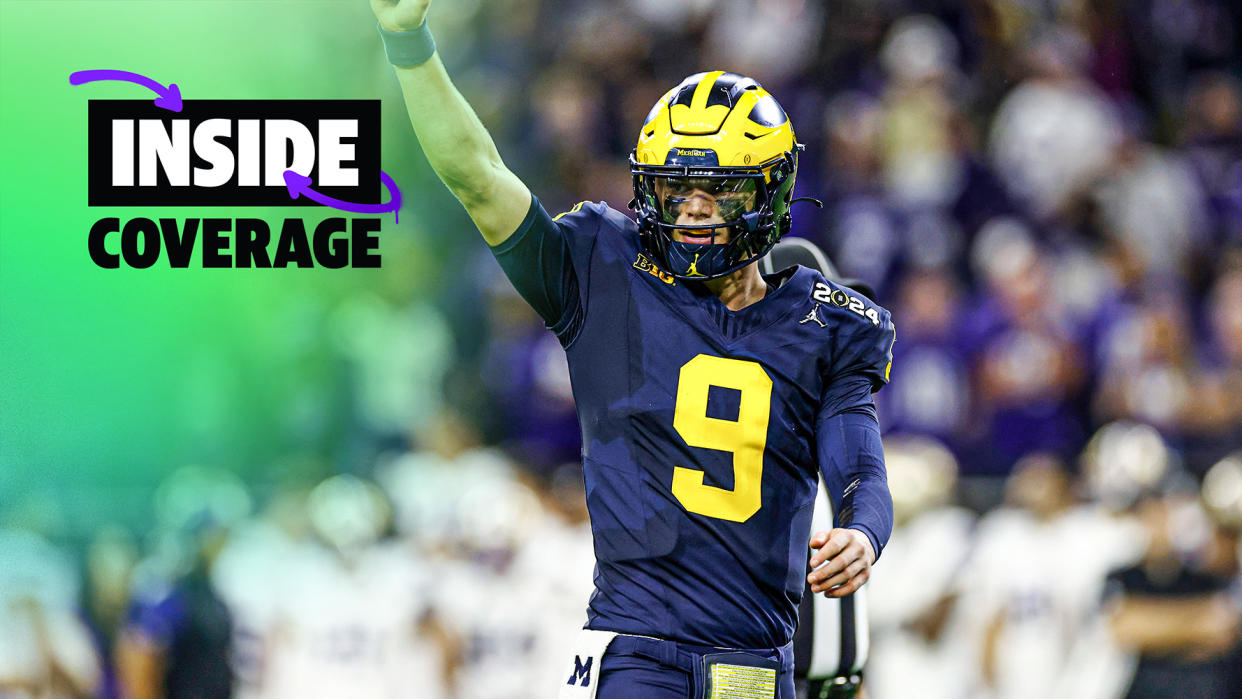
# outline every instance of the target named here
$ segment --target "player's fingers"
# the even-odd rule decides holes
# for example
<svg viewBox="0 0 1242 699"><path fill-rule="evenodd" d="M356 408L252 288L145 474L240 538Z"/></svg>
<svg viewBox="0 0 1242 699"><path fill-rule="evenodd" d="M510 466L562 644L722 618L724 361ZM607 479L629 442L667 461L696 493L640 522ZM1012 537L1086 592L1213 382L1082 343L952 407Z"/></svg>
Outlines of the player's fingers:
<svg viewBox="0 0 1242 699"><path fill-rule="evenodd" d="M813 584L824 581L846 569L849 565L862 558L862 552L859 546L848 546L825 564L816 567L808 576L808 581Z"/></svg>
<svg viewBox="0 0 1242 699"><path fill-rule="evenodd" d="M835 562L839 558L845 558L840 566L831 569L830 575L838 572L847 564L862 554L863 551L856 538L845 529L835 529L830 532L829 540L811 557L810 564L813 569L818 569L827 561Z"/></svg>
<svg viewBox="0 0 1242 699"><path fill-rule="evenodd" d="M830 531L820 531L812 534L809 541L810 548L817 549L823 546L828 540L830 535Z"/></svg>
<svg viewBox="0 0 1242 699"><path fill-rule="evenodd" d="M830 589L846 583L864 572L868 568L865 559L861 558L853 561L840 572L826 579L823 583L824 589Z"/></svg>
<svg viewBox="0 0 1242 699"><path fill-rule="evenodd" d="M827 562L812 570L808 577L808 581L813 584L822 582L841 572L858 558L859 555L849 549L847 549L831 559Z"/></svg>
<svg viewBox="0 0 1242 699"><path fill-rule="evenodd" d="M869 578L869 568L868 570L852 579L843 585L829 590L825 592L826 596L836 598L844 597L857 591Z"/></svg>
<svg viewBox="0 0 1242 699"><path fill-rule="evenodd" d="M861 556L853 557L851 553L844 552L831 562L831 569L827 565L813 572L807 577L813 588L817 586L825 590L840 584L849 578L850 567L854 566L858 570L858 564L865 566L866 562Z"/></svg>
<svg viewBox="0 0 1242 699"><path fill-rule="evenodd" d="M850 537L841 530L834 530L827 532L820 532L812 537L812 548L818 548L810 559L811 568L816 568L828 560L838 555L851 541ZM823 540L822 544L817 547L813 543L818 539Z"/></svg>

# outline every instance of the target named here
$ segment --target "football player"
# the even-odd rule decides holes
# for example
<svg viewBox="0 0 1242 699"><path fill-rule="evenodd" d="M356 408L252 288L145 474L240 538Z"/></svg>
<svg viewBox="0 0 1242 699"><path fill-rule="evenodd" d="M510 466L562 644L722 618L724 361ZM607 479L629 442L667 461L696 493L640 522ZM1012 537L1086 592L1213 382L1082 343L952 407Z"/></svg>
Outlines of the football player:
<svg viewBox="0 0 1242 699"><path fill-rule="evenodd" d="M583 203L554 219L503 162L487 132L448 78L425 23L428 0L371 0L390 60L396 69L413 127L430 163L466 209L516 288L548 324L567 352L583 440L584 472L597 564L586 624L560 686L561 696L642 697L713 696L744 689L753 696L794 697L791 636L804 583L836 597L852 594L864 583L891 530L892 506L886 485L880 434L871 395L889 380L894 329L887 311L803 266L764 278L755 264L788 230L799 147L785 110L755 80L720 70L692 75L663 96L643 122L631 161L637 222L601 203ZM833 500L837 526L810 536L809 577L807 540L819 474Z"/></svg>
<svg viewBox="0 0 1242 699"><path fill-rule="evenodd" d="M414 697L436 699L449 695L444 681L442 651L425 625L431 573L402 543L385 536L390 524L391 507L383 491L369 481L347 474L338 474L318 484L307 497L307 517L316 538L282 561L283 571L274 571L280 596L270 614L269 655L262 688L263 696L317 698L352 696L391 699Z"/></svg>

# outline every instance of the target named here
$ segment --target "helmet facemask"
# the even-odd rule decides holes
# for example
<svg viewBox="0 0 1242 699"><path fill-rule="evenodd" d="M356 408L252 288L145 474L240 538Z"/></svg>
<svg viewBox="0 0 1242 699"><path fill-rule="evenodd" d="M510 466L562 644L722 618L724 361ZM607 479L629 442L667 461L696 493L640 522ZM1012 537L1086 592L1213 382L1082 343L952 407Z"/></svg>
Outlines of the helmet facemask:
<svg viewBox="0 0 1242 699"><path fill-rule="evenodd" d="M789 205L796 166L796 150L771 162L751 167L640 164L631 156L631 169L636 197L634 202L643 243L657 265L677 278L701 281L725 276L755 261L769 250L790 227ZM679 230L683 237L712 236L710 241L677 241L673 235Z"/></svg>

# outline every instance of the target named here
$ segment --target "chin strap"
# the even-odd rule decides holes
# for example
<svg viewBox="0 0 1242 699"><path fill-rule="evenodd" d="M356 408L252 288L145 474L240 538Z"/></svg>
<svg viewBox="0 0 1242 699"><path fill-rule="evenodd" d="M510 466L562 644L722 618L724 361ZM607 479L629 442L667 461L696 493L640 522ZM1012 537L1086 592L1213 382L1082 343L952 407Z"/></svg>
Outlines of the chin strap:
<svg viewBox="0 0 1242 699"><path fill-rule="evenodd" d="M792 200L790 204L801 202L805 201L814 204L817 208L822 209L824 204L819 200L812 197L800 197Z"/></svg>

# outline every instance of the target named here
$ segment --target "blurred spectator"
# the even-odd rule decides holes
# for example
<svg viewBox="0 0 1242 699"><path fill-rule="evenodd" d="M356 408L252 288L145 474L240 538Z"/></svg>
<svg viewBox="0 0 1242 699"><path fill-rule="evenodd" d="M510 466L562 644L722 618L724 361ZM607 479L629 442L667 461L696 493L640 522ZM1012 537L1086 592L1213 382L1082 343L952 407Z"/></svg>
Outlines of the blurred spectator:
<svg viewBox="0 0 1242 699"><path fill-rule="evenodd" d="M884 178L887 189L903 208L912 209L929 206L946 206L955 200L965 184L965 167L958 161L951 122L957 111L951 91L957 78L956 65L958 46L955 38L936 18L915 15L899 19L891 29L879 54L891 82L885 96ZM922 265L943 265L946 261L943 254L924 249L924 255L912 255L912 263Z"/></svg>
<svg viewBox="0 0 1242 699"><path fill-rule="evenodd" d="M1083 427L1074 400L1084 381L1084 355L1076 341L1078 330L1060 310L1047 290L1049 279L1048 262L1042 258L1029 229L1013 218L990 221L976 239L971 259L987 290L975 299L964 334L975 363L975 419L987 427L968 465L972 473L1005 474L1022 455L1038 450L1049 450L1069 459L1084 441Z"/></svg>
<svg viewBox="0 0 1242 699"><path fill-rule="evenodd" d="M971 370L967 348L962 341L963 308L960 290L950 275L942 270L928 270L906 278L892 307L894 316L901 324L901 342L894 344L894 364L902 367L904 380L893 385L879 403L884 424L889 434L921 434L936 438L961 455L968 446L974 426L972 420Z"/></svg>
<svg viewBox="0 0 1242 699"><path fill-rule="evenodd" d="M1037 216L1045 220L1065 211L1112 162L1121 134L1121 126L1113 108L1104 95L1088 82L1083 74L1087 48L1081 36L1072 29L1060 27L1045 31L1032 42L1025 54L1028 78L1008 95L999 107L991 129L990 148L993 162L1013 194L1028 205Z"/></svg>
<svg viewBox="0 0 1242 699"><path fill-rule="evenodd" d="M1180 433L1189 414L1197 409L1197 398L1190 392L1194 363L1192 336L1185 306L1176 293L1166 293L1153 297L1134 307L1113 326L1113 335L1108 338L1110 352L1102 368L1096 406L1098 416L1107 419L1128 419L1146 422L1175 434Z"/></svg>
<svg viewBox="0 0 1242 699"><path fill-rule="evenodd" d="M1209 72L1195 77L1188 91L1187 104L1187 120L1183 130L1184 146L1190 164L1206 196L1211 224L1212 242L1221 246L1242 244L1242 86L1237 77L1223 73Z"/></svg>
<svg viewBox="0 0 1242 699"><path fill-rule="evenodd" d="M1199 260L1206 242L1206 219L1201 189L1184 158L1138 141L1132 134L1120 143L1106 178L1099 183L1096 192L1101 219L1109 234L1120 247L1120 253L1128 265L1140 271L1140 278L1166 279L1189 271L1191 262Z"/></svg>
<svg viewBox="0 0 1242 699"><path fill-rule="evenodd" d="M845 92L832 99L825 111L825 127L828 145L821 156L824 161L823 194L831 223L826 231L824 248L840 267L882 293L901 259L902 247L897 212L885 200L880 186L881 146L884 113L879 101L861 92Z"/></svg>
<svg viewBox="0 0 1242 699"><path fill-rule="evenodd" d="M774 86L782 84L796 72L819 39L820 18L824 8L821 4L807 0L718 0L714 3L711 25L705 38L706 53L701 60L705 66L729 65L728 70L746 75L762 75L764 84Z"/></svg>
<svg viewBox="0 0 1242 699"><path fill-rule="evenodd" d="M1186 416L1185 429L1187 433L1188 466L1196 472L1202 472L1206 464L1232 450L1242 449L1242 267L1224 272L1210 289L1206 304L1206 339L1198 346L1197 369L1192 380L1193 407Z"/></svg>

